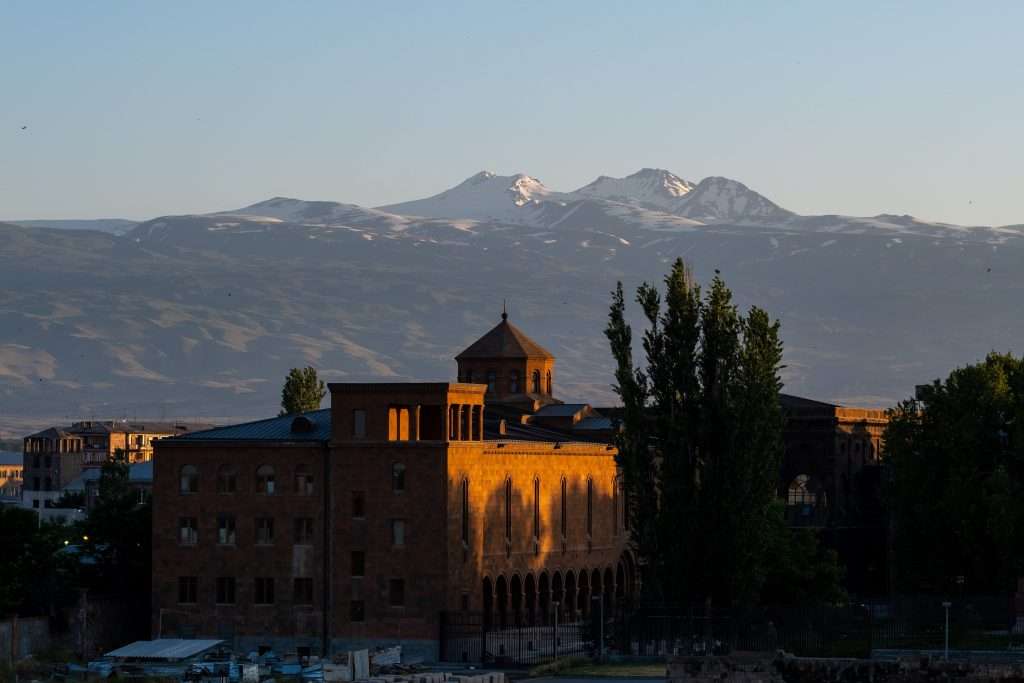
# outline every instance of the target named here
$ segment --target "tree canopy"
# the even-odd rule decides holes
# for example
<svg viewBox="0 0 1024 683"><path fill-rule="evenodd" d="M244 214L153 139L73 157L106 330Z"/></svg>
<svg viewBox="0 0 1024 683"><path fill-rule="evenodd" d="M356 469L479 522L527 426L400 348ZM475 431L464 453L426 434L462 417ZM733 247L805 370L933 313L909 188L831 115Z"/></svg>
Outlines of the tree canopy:
<svg viewBox="0 0 1024 683"><path fill-rule="evenodd" d="M290 370L282 390L281 409L280 415L290 415L319 409L322 400L326 394L326 390L324 382L318 379L317 372L313 367L308 366L304 368L294 368Z"/></svg>
<svg viewBox="0 0 1024 683"><path fill-rule="evenodd" d="M1005 354L992 353L982 362L954 370L946 379L921 387L916 398L904 401L890 411L890 421L885 433L886 455L891 475L886 497L893 519L895 539L895 579L898 590L920 592L1008 592L1014 590L1016 580L1024 571L1024 360Z"/></svg>
<svg viewBox="0 0 1024 683"><path fill-rule="evenodd" d="M760 599L763 587L781 585L782 573L792 578L795 565L824 577L824 596L838 594L834 557L825 558L821 573L816 539L803 534L795 540L784 526L775 494L782 453L783 418L779 401L782 348L778 322L756 306L741 316L724 281L717 274L705 296L680 258L664 279L665 293L645 283L635 293L648 325L641 338L646 364L639 368L633 362L631 326L626 322L625 299L621 283L614 292L606 331L616 363L615 388L624 405L617 438L618 460L630 506L632 540L643 571L644 589L650 598L748 605ZM799 562L768 561L770 552L799 556Z"/></svg>

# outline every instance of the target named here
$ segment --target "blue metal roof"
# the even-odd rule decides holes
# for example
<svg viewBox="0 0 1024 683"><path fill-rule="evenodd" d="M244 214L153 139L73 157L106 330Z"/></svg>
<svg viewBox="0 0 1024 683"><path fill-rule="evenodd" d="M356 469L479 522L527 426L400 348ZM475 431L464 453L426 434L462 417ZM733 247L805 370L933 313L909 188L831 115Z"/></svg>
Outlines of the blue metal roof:
<svg viewBox="0 0 1024 683"><path fill-rule="evenodd" d="M319 442L328 441L331 436L331 409L321 409L300 414L313 424L308 431L292 431L293 421L300 415L290 415L189 433L160 440L167 443L206 441L298 441Z"/></svg>
<svg viewBox="0 0 1024 683"><path fill-rule="evenodd" d="M23 454L20 452L0 451L0 465L7 466L21 466L23 463Z"/></svg>
<svg viewBox="0 0 1024 683"><path fill-rule="evenodd" d="M588 404L579 403L581 404L555 404L544 406L534 414L540 417L570 417L589 407Z"/></svg>
<svg viewBox="0 0 1024 683"><path fill-rule="evenodd" d="M104 656L115 658L177 660L187 659L201 654L222 644L223 640L160 639L151 641L138 641L109 652Z"/></svg>

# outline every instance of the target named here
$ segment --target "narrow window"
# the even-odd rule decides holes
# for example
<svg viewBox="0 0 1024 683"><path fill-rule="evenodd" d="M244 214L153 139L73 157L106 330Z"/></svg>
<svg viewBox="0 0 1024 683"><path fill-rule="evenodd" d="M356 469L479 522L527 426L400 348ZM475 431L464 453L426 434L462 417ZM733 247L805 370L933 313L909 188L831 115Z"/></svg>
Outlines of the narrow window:
<svg viewBox="0 0 1024 683"><path fill-rule="evenodd" d="M269 465L262 465L257 469L256 476L256 487L257 493L268 495L273 495L275 492L275 487L276 481L274 468Z"/></svg>
<svg viewBox="0 0 1024 683"><path fill-rule="evenodd" d="M235 577L218 577L216 580L216 603L222 605L230 605L236 603L236 581Z"/></svg>
<svg viewBox="0 0 1024 683"><path fill-rule="evenodd" d="M366 410L362 409L356 409L352 411L353 423L352 436L355 438L366 438Z"/></svg>
<svg viewBox="0 0 1024 683"><path fill-rule="evenodd" d="M470 369L466 371L465 376L465 382L468 383L473 383L474 378L473 375L473 371Z"/></svg>
<svg viewBox="0 0 1024 683"><path fill-rule="evenodd" d="M510 544L512 537L512 483L511 478L507 478L505 484L505 534L506 542Z"/></svg>
<svg viewBox="0 0 1024 683"><path fill-rule="evenodd" d="M273 518L265 517L260 517L255 519L256 529L255 542L259 545L269 545L273 544L274 538L274 529Z"/></svg>
<svg viewBox="0 0 1024 683"><path fill-rule="evenodd" d="M567 538L568 523L567 508L567 485L566 480L564 477L561 481L560 501L561 511L561 534L563 541Z"/></svg>
<svg viewBox="0 0 1024 683"><path fill-rule="evenodd" d="M532 392L536 394L541 394L541 375L539 370L534 370L532 374Z"/></svg>
<svg viewBox="0 0 1024 683"><path fill-rule="evenodd" d="M198 578L194 576L178 577L178 602L181 604L194 604L197 602L198 584Z"/></svg>
<svg viewBox="0 0 1024 683"><path fill-rule="evenodd" d="M312 544L313 536L313 519L309 517L301 517L295 519L295 539L294 541L296 545L308 545Z"/></svg>
<svg viewBox="0 0 1024 683"><path fill-rule="evenodd" d="M389 584L389 605L392 607L403 607L405 604L405 588L404 579L390 579Z"/></svg>
<svg viewBox="0 0 1024 683"><path fill-rule="evenodd" d="M612 504L613 535L617 536L620 530L619 507L619 489L617 480L613 480L612 485Z"/></svg>
<svg viewBox="0 0 1024 683"><path fill-rule="evenodd" d="M222 465L218 468L217 483L217 492L223 494L232 494L237 492L237 468L230 465Z"/></svg>
<svg viewBox="0 0 1024 683"><path fill-rule="evenodd" d="M235 545L236 540L235 519L233 515L223 514L218 516L218 545Z"/></svg>
<svg viewBox="0 0 1024 683"><path fill-rule="evenodd" d="M295 470L295 491L297 495L306 496L312 496L314 493L314 477L309 467L304 464L299 464Z"/></svg>
<svg viewBox="0 0 1024 683"><path fill-rule="evenodd" d="M394 463L392 469L392 490L397 493L405 491L405 466L401 463Z"/></svg>
<svg viewBox="0 0 1024 683"><path fill-rule="evenodd" d="M510 393L514 394L519 393L519 372L514 370L510 372L509 389Z"/></svg>
<svg viewBox="0 0 1024 683"><path fill-rule="evenodd" d="M360 550L353 550L351 553L351 577L363 577L365 574L365 552Z"/></svg>
<svg viewBox="0 0 1024 683"><path fill-rule="evenodd" d="M469 542L469 529L470 525L469 520L469 486L468 479L462 479L461 494L461 536L464 546L468 546Z"/></svg>
<svg viewBox="0 0 1024 683"><path fill-rule="evenodd" d="M487 392L493 393L495 391L497 378L495 370L487 370L486 376Z"/></svg>
<svg viewBox="0 0 1024 683"><path fill-rule="evenodd" d="M540 483L539 478L534 478L533 505L533 537L535 542L539 541L540 533Z"/></svg>
<svg viewBox="0 0 1024 683"><path fill-rule="evenodd" d="M256 577L254 585L254 603L258 605L269 605L274 603L274 579L271 577Z"/></svg>
<svg viewBox="0 0 1024 683"><path fill-rule="evenodd" d="M184 517L179 519L179 544L184 545L196 545L198 541L198 534L197 519L193 517Z"/></svg>
<svg viewBox="0 0 1024 683"><path fill-rule="evenodd" d="M552 372L549 369L546 374L546 394L550 396L553 394Z"/></svg>
<svg viewBox="0 0 1024 683"><path fill-rule="evenodd" d="M394 441L405 441L409 440L409 430L410 412L408 406L391 406L388 410L389 440Z"/></svg>
<svg viewBox="0 0 1024 683"><path fill-rule="evenodd" d="M391 519L392 545L395 547L403 547L405 544L405 534L406 536L405 520L401 519Z"/></svg>
<svg viewBox="0 0 1024 683"><path fill-rule="evenodd" d="M296 577L293 581L293 604L300 605L313 605L313 579L310 577Z"/></svg>
<svg viewBox="0 0 1024 683"><path fill-rule="evenodd" d="M593 534L593 480L588 477L587 484L587 502L586 525L588 538L592 538Z"/></svg>
<svg viewBox="0 0 1024 683"><path fill-rule="evenodd" d="M190 494L197 493L199 489L199 476L198 469L192 465L183 465L180 471L180 482L179 489L181 494Z"/></svg>
<svg viewBox="0 0 1024 683"><path fill-rule="evenodd" d="M352 517L356 519L361 519L365 518L365 492L361 491L353 491L352 498Z"/></svg>
<svg viewBox="0 0 1024 683"><path fill-rule="evenodd" d="M360 623L365 621L365 605L363 600L352 600L350 603L350 621L356 623Z"/></svg>

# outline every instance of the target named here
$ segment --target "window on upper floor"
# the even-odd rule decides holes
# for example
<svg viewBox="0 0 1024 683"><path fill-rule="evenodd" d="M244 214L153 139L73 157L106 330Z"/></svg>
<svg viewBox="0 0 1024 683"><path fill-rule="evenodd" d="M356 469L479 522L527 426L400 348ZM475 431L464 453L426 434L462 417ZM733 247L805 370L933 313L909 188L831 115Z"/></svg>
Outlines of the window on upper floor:
<svg viewBox="0 0 1024 683"><path fill-rule="evenodd" d="M365 574L365 552L361 550L353 550L351 553L351 577L363 577Z"/></svg>
<svg viewBox="0 0 1024 683"><path fill-rule="evenodd" d="M267 495L273 495L275 492L276 484L275 471L273 467L269 465L262 465L256 469L256 489L257 493Z"/></svg>
<svg viewBox="0 0 1024 683"><path fill-rule="evenodd" d="M362 409L354 409L352 412L352 434L353 438L366 438L366 410Z"/></svg>
<svg viewBox="0 0 1024 683"><path fill-rule="evenodd" d="M408 406L390 406L388 410L388 439L391 441L406 441L410 439L410 410Z"/></svg>
<svg viewBox="0 0 1024 683"><path fill-rule="evenodd" d="M219 545L235 545L236 541L236 536L235 519L233 515L225 514L220 514L217 519L218 525L218 532L217 541Z"/></svg>
<svg viewBox="0 0 1024 683"><path fill-rule="evenodd" d="M179 490L181 494L192 494L199 492L199 472L197 467L193 465L185 465L180 468Z"/></svg>
<svg viewBox="0 0 1024 683"><path fill-rule="evenodd" d="M553 390L552 373L549 369L546 374L546 395L553 395Z"/></svg>
<svg viewBox="0 0 1024 683"><path fill-rule="evenodd" d="M567 537L568 525L567 502L567 483L565 478L562 478L560 491L561 531L561 536L564 541Z"/></svg>
<svg viewBox="0 0 1024 683"><path fill-rule="evenodd" d="M536 394L540 394L542 390L541 389L541 374L539 370L534 370L532 374L532 392Z"/></svg>
<svg viewBox="0 0 1024 683"><path fill-rule="evenodd" d="M274 582L274 577L257 577L254 581L254 603L258 605L269 605L273 604L275 599Z"/></svg>
<svg viewBox="0 0 1024 683"><path fill-rule="evenodd" d="M540 482L539 478L534 478L533 497L533 537L535 542L539 541L540 535Z"/></svg>
<svg viewBox="0 0 1024 683"><path fill-rule="evenodd" d="M404 547L406 542L406 521L403 519L392 519L390 524L391 528L391 541L393 547Z"/></svg>
<svg viewBox="0 0 1024 683"><path fill-rule="evenodd" d="M497 375L495 370L487 370L486 376L487 392L493 393L496 389Z"/></svg>
<svg viewBox="0 0 1024 683"><path fill-rule="evenodd" d="M232 494L237 492L237 467L230 465L222 465L218 468L217 479L217 492L223 494Z"/></svg>
<svg viewBox="0 0 1024 683"><path fill-rule="evenodd" d="M183 517L179 519L179 545L196 545L198 542L198 525L196 517Z"/></svg>
<svg viewBox="0 0 1024 683"><path fill-rule="evenodd" d="M310 467L304 464L296 465L295 472L295 491L297 495L310 496L314 495L314 476Z"/></svg>
<svg viewBox="0 0 1024 683"><path fill-rule="evenodd" d="M594 495L593 480L588 477L587 484L587 499L586 522L586 529L588 538L592 538L593 534L593 501Z"/></svg>
<svg viewBox="0 0 1024 683"><path fill-rule="evenodd" d="M392 467L392 490L397 493L398 492L405 492L405 465L401 463L394 463Z"/></svg>
<svg viewBox="0 0 1024 683"><path fill-rule="evenodd" d="M468 479L464 478L461 485L461 539L464 546L468 546L469 542L470 521L469 518L470 511L469 498L469 484Z"/></svg>
<svg viewBox="0 0 1024 683"><path fill-rule="evenodd" d="M255 520L255 543L258 545L271 545L274 541L274 522L273 518L267 517L257 517Z"/></svg>
<svg viewBox="0 0 1024 683"><path fill-rule="evenodd" d="M236 581L235 577L218 577L216 580L216 604L227 605L235 604L236 600Z"/></svg>
<svg viewBox="0 0 1024 683"><path fill-rule="evenodd" d="M519 372L514 370L510 372L509 381L509 392L513 394L519 393L520 389L519 382Z"/></svg>
<svg viewBox="0 0 1024 683"><path fill-rule="evenodd" d="M310 545L313 541L313 519L310 517L300 517L295 519L294 542L297 545Z"/></svg>
<svg viewBox="0 0 1024 683"><path fill-rule="evenodd" d="M511 478L506 478L504 488L504 507L505 535L506 543L510 543L512 538L512 511L513 505L512 501L513 487Z"/></svg>
<svg viewBox="0 0 1024 683"><path fill-rule="evenodd" d="M197 603L198 587L198 577L192 576L183 576L178 578L178 603L183 604L193 604Z"/></svg>

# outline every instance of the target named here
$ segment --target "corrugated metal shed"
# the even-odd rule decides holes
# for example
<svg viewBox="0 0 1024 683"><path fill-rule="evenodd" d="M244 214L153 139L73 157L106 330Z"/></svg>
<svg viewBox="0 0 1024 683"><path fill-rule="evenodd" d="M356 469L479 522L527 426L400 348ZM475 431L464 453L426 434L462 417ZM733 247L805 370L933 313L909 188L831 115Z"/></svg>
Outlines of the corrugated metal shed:
<svg viewBox="0 0 1024 683"><path fill-rule="evenodd" d="M329 441L331 434L331 409L324 409L300 414L312 424L293 430L293 424L300 415L289 415L252 422L200 431L169 438L162 440L166 442L224 441Z"/></svg>
<svg viewBox="0 0 1024 683"><path fill-rule="evenodd" d="M106 657L125 659L137 659L178 661L197 656L224 643L222 640L176 639L161 639L150 641L137 641L121 648L106 653Z"/></svg>

